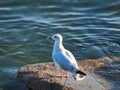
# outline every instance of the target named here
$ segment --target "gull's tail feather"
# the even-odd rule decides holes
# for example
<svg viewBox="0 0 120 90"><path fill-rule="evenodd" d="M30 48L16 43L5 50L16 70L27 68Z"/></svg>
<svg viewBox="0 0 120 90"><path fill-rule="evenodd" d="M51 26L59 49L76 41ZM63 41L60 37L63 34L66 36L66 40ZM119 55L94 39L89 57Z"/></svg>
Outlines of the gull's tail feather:
<svg viewBox="0 0 120 90"><path fill-rule="evenodd" d="M80 74L81 75L86 76L86 73L83 72L79 70L78 71L77 69L76 74Z"/></svg>
<svg viewBox="0 0 120 90"><path fill-rule="evenodd" d="M76 80L78 81L83 80L86 76L87 74L79 70L77 70L76 73Z"/></svg>
<svg viewBox="0 0 120 90"><path fill-rule="evenodd" d="M78 69L75 73L71 73L73 77L75 80L79 81L83 80L86 76L87 74L79 70Z"/></svg>
<svg viewBox="0 0 120 90"><path fill-rule="evenodd" d="M79 81L83 80L83 78L84 80L86 76L82 76L82 77L77 74L76 76L76 80Z"/></svg>

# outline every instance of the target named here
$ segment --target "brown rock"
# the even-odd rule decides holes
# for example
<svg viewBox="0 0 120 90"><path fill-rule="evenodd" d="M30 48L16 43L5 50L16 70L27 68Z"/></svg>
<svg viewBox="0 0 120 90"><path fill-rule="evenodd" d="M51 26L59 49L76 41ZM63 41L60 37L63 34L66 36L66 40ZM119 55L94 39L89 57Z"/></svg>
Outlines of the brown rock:
<svg viewBox="0 0 120 90"><path fill-rule="evenodd" d="M32 90L73 90L73 88L71 87L64 86L65 77L64 79L62 79L57 77L56 74L57 76L57 71L58 71L56 67L55 67L53 63L38 63L40 64L35 64L29 65L22 67L18 70L18 77L19 79L24 81L26 83L27 87L28 87Z"/></svg>
<svg viewBox="0 0 120 90"><path fill-rule="evenodd" d="M23 67L22 67L18 70L17 77L24 82L29 89L30 90L109 90L111 87L111 83L109 83L105 80L99 75L96 75L96 70L103 70L104 66L105 68L107 64L105 63L111 62L111 59L106 57L95 60L91 60L79 61L78 64L79 66L83 67L87 74L87 76L84 80L80 81L79 82L75 80L71 77L65 78L59 78L57 77L58 69L52 62L46 63L42 63L27 65Z"/></svg>

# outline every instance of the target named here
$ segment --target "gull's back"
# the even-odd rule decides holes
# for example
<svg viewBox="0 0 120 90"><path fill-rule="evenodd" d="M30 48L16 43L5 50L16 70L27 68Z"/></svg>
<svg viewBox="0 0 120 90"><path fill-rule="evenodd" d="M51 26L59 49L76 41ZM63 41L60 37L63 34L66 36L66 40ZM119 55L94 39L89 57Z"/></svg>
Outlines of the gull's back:
<svg viewBox="0 0 120 90"><path fill-rule="evenodd" d="M78 69L78 66L76 61L74 57L71 52L63 48L64 49L60 50L54 51L53 55L53 59L56 65L61 68L67 71L73 72L74 69Z"/></svg>

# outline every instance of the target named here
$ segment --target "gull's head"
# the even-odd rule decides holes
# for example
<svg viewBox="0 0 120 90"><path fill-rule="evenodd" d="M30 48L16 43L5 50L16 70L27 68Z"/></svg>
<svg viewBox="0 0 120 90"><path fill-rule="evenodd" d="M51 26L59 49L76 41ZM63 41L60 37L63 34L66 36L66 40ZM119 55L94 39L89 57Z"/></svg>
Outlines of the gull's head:
<svg viewBox="0 0 120 90"><path fill-rule="evenodd" d="M56 41L60 41L61 40L62 42L62 35L58 34L54 34L51 38Z"/></svg>

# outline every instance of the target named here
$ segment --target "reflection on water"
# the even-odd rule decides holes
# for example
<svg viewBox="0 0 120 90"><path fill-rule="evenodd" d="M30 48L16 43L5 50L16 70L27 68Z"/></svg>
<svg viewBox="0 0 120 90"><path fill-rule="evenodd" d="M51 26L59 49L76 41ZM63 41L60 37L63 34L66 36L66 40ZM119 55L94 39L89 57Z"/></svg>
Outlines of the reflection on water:
<svg viewBox="0 0 120 90"><path fill-rule="evenodd" d="M75 56L77 60L83 60L92 58L97 58L107 56L112 57L110 56L115 56L119 57L120 55L120 4L120 0L111 0L107 1L97 0L71 0L73 1L67 0L62 1L58 0L21 0L1 0L0 3L0 76L0 90L2 90L2 86L8 82L10 80L14 80L15 78L15 71L21 66L32 63L45 62L52 61L51 56L53 42L47 41L47 37L53 34L58 33L62 34L64 38L64 44L65 48L69 49Z"/></svg>

